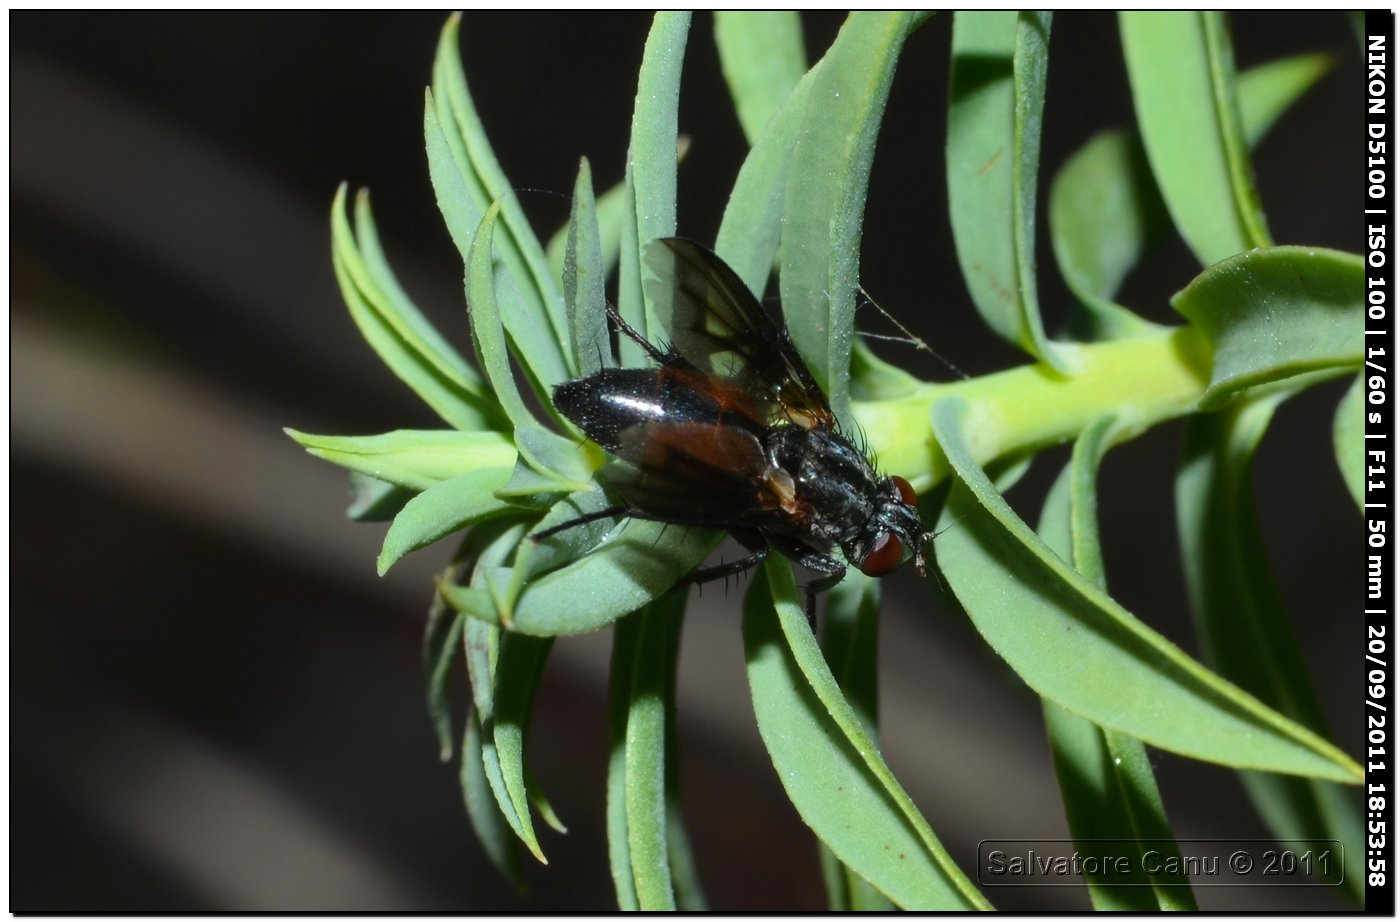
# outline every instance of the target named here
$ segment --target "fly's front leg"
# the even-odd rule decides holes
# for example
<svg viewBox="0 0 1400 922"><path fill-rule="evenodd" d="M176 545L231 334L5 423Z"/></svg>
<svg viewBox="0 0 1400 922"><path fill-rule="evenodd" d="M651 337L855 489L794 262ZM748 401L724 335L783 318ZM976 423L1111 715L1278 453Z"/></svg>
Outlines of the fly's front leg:
<svg viewBox="0 0 1400 922"><path fill-rule="evenodd" d="M667 358L666 354L655 346L625 320L614 305L606 303L606 312L616 326L619 332L625 335L636 343L658 364L664 364Z"/></svg>
<svg viewBox="0 0 1400 922"><path fill-rule="evenodd" d="M791 560L816 573L821 574L820 578L802 587L804 594L804 608L809 625L815 632L816 622L816 599L817 595L830 589L843 579L847 568L843 563L827 554L817 551L802 544L781 539L774 539L773 546Z"/></svg>

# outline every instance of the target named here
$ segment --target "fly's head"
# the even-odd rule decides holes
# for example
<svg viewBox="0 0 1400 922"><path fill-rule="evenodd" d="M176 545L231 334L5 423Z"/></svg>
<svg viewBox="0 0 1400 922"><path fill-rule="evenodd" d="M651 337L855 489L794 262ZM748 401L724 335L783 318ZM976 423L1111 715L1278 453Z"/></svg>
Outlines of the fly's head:
<svg viewBox="0 0 1400 922"><path fill-rule="evenodd" d="M917 495L906 479L896 476L883 478L879 484L873 513L853 541L843 548L848 559L868 576L877 577L889 573L904 561L907 553L912 553L918 571L922 577L927 575L925 548L933 535L924 531L917 507Z"/></svg>

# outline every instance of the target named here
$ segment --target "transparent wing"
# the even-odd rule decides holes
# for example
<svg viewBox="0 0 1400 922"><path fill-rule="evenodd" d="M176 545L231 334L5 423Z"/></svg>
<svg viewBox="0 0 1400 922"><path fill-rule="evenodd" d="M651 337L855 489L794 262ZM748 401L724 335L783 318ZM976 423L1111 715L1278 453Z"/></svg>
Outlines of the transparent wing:
<svg viewBox="0 0 1400 922"><path fill-rule="evenodd" d="M680 238L664 238L649 243L644 259L655 277L647 280L648 292L670 334L674 351L702 372L731 380L766 404L771 421L784 418L806 428L832 429L836 425L828 401L783 329L774 322L735 273L718 256L696 242Z"/></svg>

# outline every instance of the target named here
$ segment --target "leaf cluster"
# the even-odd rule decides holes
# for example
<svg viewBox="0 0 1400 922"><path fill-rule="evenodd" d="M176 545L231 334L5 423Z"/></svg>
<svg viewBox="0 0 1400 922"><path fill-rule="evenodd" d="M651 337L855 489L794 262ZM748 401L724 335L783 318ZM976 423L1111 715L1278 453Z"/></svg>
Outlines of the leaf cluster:
<svg viewBox="0 0 1400 922"><path fill-rule="evenodd" d="M1272 242L1253 178L1249 148L1333 63L1323 55L1294 56L1237 74L1223 14L1125 13L1118 17L1137 125L1104 128L1057 170L1048 188L1048 223L1038 220L1041 129L1053 23L1049 13L967 12L954 17L946 160L949 212L967 292L985 324L1031 359L1028 365L953 383L926 383L880 360L854 336L861 230L877 135L901 50L925 15L857 12L810 67L795 13L716 13L713 33L750 151L734 181L714 249L759 296L775 271L791 336L841 418L863 430L884 466L925 490L946 482L935 545L939 574L988 644L1041 698L1071 830L1081 839L1171 840L1145 745L1238 769L1256 807L1280 838L1340 838L1359 862L1359 815L1345 787L1361 778L1356 761L1331 744L1260 539L1249 471L1275 407L1302 389L1361 369L1362 262L1356 255ZM350 469L357 489L352 518L391 521L379 562L381 574L410 551L459 535L457 558L440 580L424 643L429 708L446 758L458 743L468 813L492 861L518 880L521 848L545 860L533 818L564 829L530 773L523 748L535 691L555 636L612 629L611 740L606 807L610 865L622 908L701 908L704 903L677 801L673 678L685 598L671 587L710 553L720 536L640 521L596 522L538 544L525 535L609 505L593 474L608 460L552 410L552 387L605 366L644 360L624 337L614 356L603 312L610 277L620 314L655 340L665 338L642 281L641 247L676 232L677 110L690 15L658 13L643 51L624 183L596 196L588 161L580 163L568 224L545 243L534 234L488 141L457 53L457 16L444 29L423 114L432 188L463 262L473 363L428 324L397 281L380 246L367 197L339 193L332 208L333 264L352 317L381 358L451 428L351 438L290 434L315 455ZM880 756L876 699L878 584L854 575L832 593L820 644L803 616L790 566L770 559L744 601L743 635L756 722L789 799L822 844L823 874L836 908L991 908L948 852ZM1205 662L1169 642L1110 597L1098 535L1095 481L1104 454L1161 422L1188 419L1176 491L1181 550ZM1171 300L1182 324L1152 324L1117 299L1124 279L1149 251L1176 232L1203 266ZM1032 529L1002 495L1037 452L1069 440L1074 449ZM1193 908L1195 899L1183 878L1090 882L1098 908ZM1033 253L1044 225L1076 308L1059 337L1042 321ZM1359 504L1360 378L1338 408L1335 441L1340 469ZM448 707L448 677L464 661L473 705L460 732Z"/></svg>

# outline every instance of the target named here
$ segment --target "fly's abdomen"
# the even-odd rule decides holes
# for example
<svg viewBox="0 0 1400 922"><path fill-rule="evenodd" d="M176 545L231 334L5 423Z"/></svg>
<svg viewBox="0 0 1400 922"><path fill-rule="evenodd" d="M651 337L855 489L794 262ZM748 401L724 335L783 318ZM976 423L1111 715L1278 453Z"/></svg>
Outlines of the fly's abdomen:
<svg viewBox="0 0 1400 922"><path fill-rule="evenodd" d="M654 369L606 369L591 377L561 384L554 391L554 405L563 415L581 428L594 441L616 455L621 447L621 434L627 429L649 423L690 423L708 425L737 425L750 430L757 422L734 411L715 393L696 386L687 372L664 368L659 371Z"/></svg>

